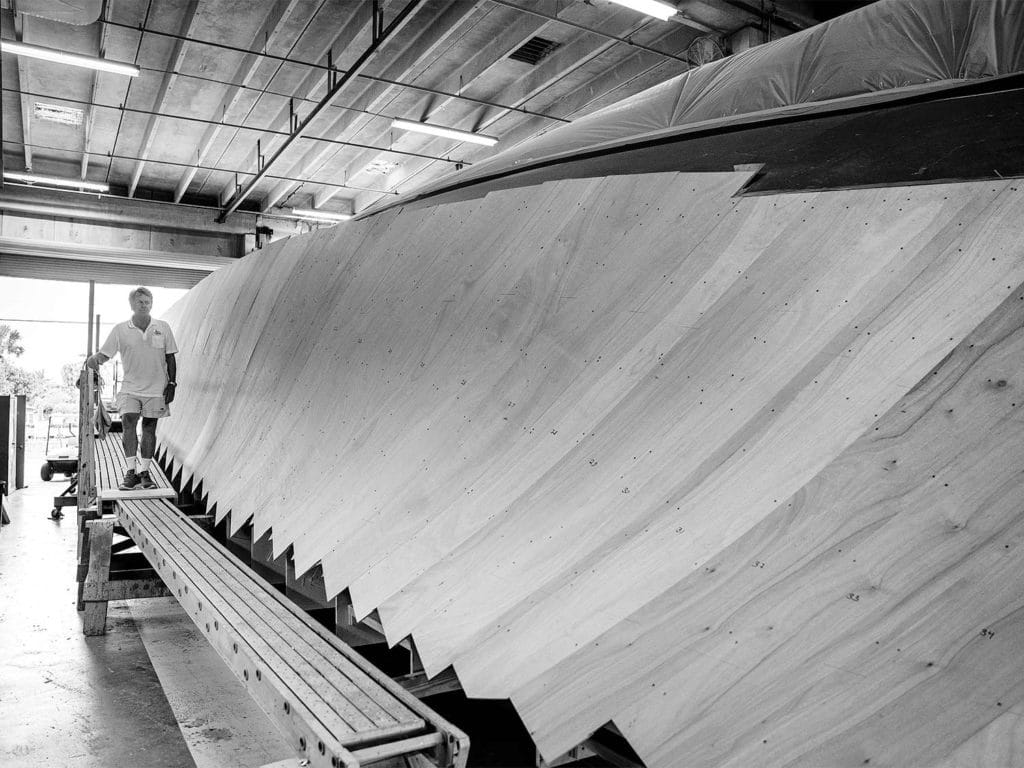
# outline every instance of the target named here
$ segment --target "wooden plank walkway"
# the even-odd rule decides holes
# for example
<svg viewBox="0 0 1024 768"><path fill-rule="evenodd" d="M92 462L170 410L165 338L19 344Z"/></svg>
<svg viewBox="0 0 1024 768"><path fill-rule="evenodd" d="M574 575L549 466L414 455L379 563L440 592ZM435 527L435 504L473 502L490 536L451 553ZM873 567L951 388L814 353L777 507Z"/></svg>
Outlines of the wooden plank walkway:
<svg viewBox="0 0 1024 768"><path fill-rule="evenodd" d="M137 489L129 491L120 490L118 486L123 479L127 469L127 462L124 452L121 434L109 433L105 438L95 440L97 500L101 502L106 502L127 499L161 498L174 499L177 495L171 484L155 461L150 463L150 475L157 485L155 489Z"/></svg>
<svg viewBox="0 0 1024 768"><path fill-rule="evenodd" d="M242 564L173 505L162 499L121 499L115 506L117 518L203 633L270 717L293 737L293 742L314 765L353 766L394 756L428 751L434 753L436 765L463 765L465 737L355 653Z"/></svg>

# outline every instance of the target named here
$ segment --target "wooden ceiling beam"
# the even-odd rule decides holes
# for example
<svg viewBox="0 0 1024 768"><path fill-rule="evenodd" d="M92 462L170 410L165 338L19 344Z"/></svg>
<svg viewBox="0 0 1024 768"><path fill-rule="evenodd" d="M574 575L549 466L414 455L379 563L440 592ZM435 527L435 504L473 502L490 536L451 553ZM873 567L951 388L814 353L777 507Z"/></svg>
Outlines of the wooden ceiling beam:
<svg viewBox="0 0 1024 768"><path fill-rule="evenodd" d="M671 70L678 67L681 71L682 65L674 60L661 58L642 50L636 49L625 59L610 65L594 78L585 82L558 98L557 103L562 117L578 117L593 111L591 105L609 97L612 92L617 93L614 102L628 97L652 85L649 79L653 70L669 68L667 73L656 78L658 82L680 73ZM507 141L509 145L515 145L533 136L548 124L532 117L525 117L519 124L503 135L503 141ZM417 176L417 183L424 183L438 176L437 172L430 174L431 163L415 160L416 166L409 165L409 170L402 182L407 182ZM355 202L355 210L362 211L386 197L383 193L360 192ZM695 34L694 30L680 26L668 27L665 36L657 40L673 39L680 35L692 38ZM398 184L387 187L390 193Z"/></svg>
<svg viewBox="0 0 1024 768"><path fill-rule="evenodd" d="M330 51L348 49L360 35L369 35L371 20L370 4L363 2L356 4L348 18L341 27L339 32L328 45L321 47L315 54L313 61L324 60ZM315 68L308 72L294 93L296 99L311 99L317 93L322 93L327 89L328 75L325 69ZM272 120L268 122L268 126L288 125L290 130L291 114L289 108L286 104L279 109ZM219 197L221 204L225 205L236 192L236 183L230 182L220 189ZM253 168L252 160L246 159L247 166ZM319 97L313 101L320 102Z"/></svg>
<svg viewBox="0 0 1024 768"><path fill-rule="evenodd" d="M24 146L24 155L25 169L28 173L33 171L32 134L31 130L32 122L32 112L29 99L23 92L29 90L29 78L28 69L30 65L29 60L20 56L15 56L17 74L20 88L23 93L20 98L22 121L22 131ZM15 12L14 17L14 23L16 39L20 42L27 42L24 38L27 22L26 14Z"/></svg>
<svg viewBox="0 0 1024 768"><path fill-rule="evenodd" d="M261 46L267 48L276 43L282 29L282 22L291 16L300 0L278 0L271 8L249 46L253 50L258 50ZM245 92L245 86L251 82L263 59L258 53L250 53L245 56L236 70L232 80L235 85L231 86L223 98L214 116L224 118L230 110L234 108ZM197 173L221 132L223 126L219 124L210 124L197 145L194 155L196 166L185 171L176 186L174 197L175 203L180 201Z"/></svg>
<svg viewBox="0 0 1024 768"><path fill-rule="evenodd" d="M94 104L97 101L99 70L93 72L90 89L89 104L86 108L83 123L83 150L81 160L80 178L86 180L90 159L93 136L93 128L96 114ZM108 28L106 24L100 23L99 28L98 55L101 59L105 57ZM109 14L113 0L106 0L100 17L105 20Z"/></svg>
<svg viewBox="0 0 1024 768"><path fill-rule="evenodd" d="M388 63L384 73L388 78L401 80L414 74L414 70L450 38L458 27L484 4L485 0L468 3L463 0L452 0L424 30L394 59ZM301 160L293 164L288 175L308 175L328 161L338 151L331 147L321 145L306 153ZM374 96L375 85L370 84L364 87L353 103L358 103L360 107L373 112L380 108L393 92L394 87L387 86ZM330 136L342 136L345 131L351 129L358 113L344 112L336 117L323 134ZM294 188L294 182L282 182L273 188L261 204L261 210L269 210Z"/></svg>
<svg viewBox="0 0 1024 768"><path fill-rule="evenodd" d="M527 75L501 94L502 101L512 107L520 106L618 44L615 36L609 37L582 30L578 35L539 63ZM457 126L467 130L484 130L512 112L506 107L488 115L483 119L477 118L477 124L470 126ZM635 34L649 23L649 19L639 17L622 31L622 35ZM331 197L331 191L317 192L322 200ZM457 127L450 116L444 124ZM364 158L361 154L357 159L365 168ZM407 180L412 174L405 173L402 180ZM365 195L357 195L357 201L365 199ZM363 208L356 206L357 213ZM534 18L531 14L523 18ZM449 99L444 106L452 103ZM493 62L503 60L503 56ZM595 45L597 39L602 40ZM441 112L439 107L435 112Z"/></svg>
<svg viewBox="0 0 1024 768"><path fill-rule="evenodd" d="M502 62L508 53L536 34L547 24L565 22L569 27L581 30L580 34L538 65L511 90L520 87L519 93L504 92L498 96L507 107L495 111L485 110L486 120L479 120L477 125L462 127L473 130L483 130L584 65L649 24L651 20L640 17L620 35L591 29L576 23L576 19L583 6L570 4L562 8L558 16L552 17L527 11L519 14L499 40L479 52L439 87L444 90L467 89L495 65ZM347 165L347 177L353 177L381 154L360 151ZM431 99L423 100L429 110L422 118L428 120L454 104L455 100L449 98L436 103ZM318 207L342 191L336 188L317 190L314 194L314 204ZM380 196L359 193L353 204L357 211L378 200ZM419 168L400 174L400 183L409 179L430 163L417 164ZM496 2L493 4L520 10L510 3ZM602 36L606 42L594 46L594 39ZM683 58L668 53L670 60ZM670 25L667 32L679 28ZM531 125L536 125L536 120L528 119ZM451 118L439 122L450 124ZM637 50L653 50L643 46ZM420 119L418 114L411 119Z"/></svg>
<svg viewBox="0 0 1024 768"><path fill-rule="evenodd" d="M581 67L607 52L619 44L616 40L601 37L591 32L582 32L577 37L544 59L525 77L519 80L503 94L503 101L514 106L519 106L526 103L555 84L577 71ZM621 36L625 37L636 34L649 25L650 18L640 17L623 31ZM509 114L509 110L499 110L489 114L480 122L479 129L483 130Z"/></svg>
<svg viewBox="0 0 1024 768"><path fill-rule="evenodd" d="M161 81L154 104L154 112L162 112L176 72L180 67L185 55L187 43L181 39L176 39L173 45L168 68ZM146 163L145 159L150 151L155 136L158 117L153 113L148 120L138 155L143 159L136 163L128 188L128 197L134 197L135 191ZM199 0L190 0L181 17L180 34L185 37L189 36L196 19Z"/></svg>
<svg viewBox="0 0 1024 768"><path fill-rule="evenodd" d="M414 16L416 9L420 6L421 0L406 0L405 5L385 28L383 24L383 12L379 21L374 18L374 31L371 43L359 56L349 69L338 77L332 73L330 80L331 86L323 100L316 105L303 120L291 128L291 133L265 162L261 157L256 174L238 190L223 207L220 220L224 219L237 209L255 187L268 173L270 168L281 159L295 141L305 135L309 127L336 96L366 65L375 54L405 28Z"/></svg>
<svg viewBox="0 0 1024 768"><path fill-rule="evenodd" d="M437 86L437 90L456 93L468 88L500 62L512 51L518 48L535 35L546 25L547 21L536 16L523 14L514 17L488 46L477 51ZM458 100L451 96L438 100L436 95L431 94L420 99L413 111L406 113L409 120L428 120L432 114L439 112ZM381 153L359 152L346 165L347 177L355 176L370 163L381 157ZM321 189L314 194L314 207L320 207L340 191L336 189Z"/></svg>

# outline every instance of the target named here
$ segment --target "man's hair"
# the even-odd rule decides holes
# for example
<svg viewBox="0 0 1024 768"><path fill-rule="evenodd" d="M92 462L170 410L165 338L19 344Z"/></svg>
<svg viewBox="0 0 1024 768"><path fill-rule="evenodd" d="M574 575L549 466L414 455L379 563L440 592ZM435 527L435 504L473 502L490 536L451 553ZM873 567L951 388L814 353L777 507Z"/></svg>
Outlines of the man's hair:
<svg viewBox="0 0 1024 768"><path fill-rule="evenodd" d="M149 297L153 301L153 295L149 289L141 286L132 290L129 295L129 302L134 301L137 295L141 294Z"/></svg>

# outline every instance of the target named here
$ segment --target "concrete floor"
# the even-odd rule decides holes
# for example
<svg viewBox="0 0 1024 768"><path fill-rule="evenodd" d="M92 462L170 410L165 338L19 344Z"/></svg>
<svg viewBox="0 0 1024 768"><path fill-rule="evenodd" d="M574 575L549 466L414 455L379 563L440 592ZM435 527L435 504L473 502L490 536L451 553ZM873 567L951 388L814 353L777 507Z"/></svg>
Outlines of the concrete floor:
<svg viewBox="0 0 1024 768"><path fill-rule="evenodd" d="M39 479L42 455L31 448L25 467L30 486L12 493L6 500L12 523L0 528L0 767L13 768L36 766L95 768L253 768L293 756L292 751L172 598L110 603L106 636L84 638L75 604L76 535L74 507L60 523L49 519L54 497L67 483Z"/></svg>

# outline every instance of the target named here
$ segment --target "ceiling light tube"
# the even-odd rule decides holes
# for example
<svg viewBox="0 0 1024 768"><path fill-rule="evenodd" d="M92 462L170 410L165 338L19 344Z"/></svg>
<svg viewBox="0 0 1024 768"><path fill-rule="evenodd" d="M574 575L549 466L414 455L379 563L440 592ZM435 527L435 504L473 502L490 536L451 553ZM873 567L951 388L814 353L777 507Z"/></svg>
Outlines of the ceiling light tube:
<svg viewBox="0 0 1024 768"><path fill-rule="evenodd" d="M42 59L65 64L132 76L140 75L140 69L136 66L101 58L69 53L54 49L22 43L10 40L1 40L0 45L0 50L18 55Z"/></svg>
<svg viewBox="0 0 1024 768"><path fill-rule="evenodd" d="M475 143L487 146L493 146L499 140L495 137L458 130L421 122L410 121L402 119L393 119L392 128L429 134L454 139L460 141Z"/></svg>
<svg viewBox="0 0 1024 768"><path fill-rule="evenodd" d="M109 186L105 183L85 181L85 180L43 176L25 173L5 171L3 175L4 179L34 184L41 184L101 192L109 192Z"/></svg>
<svg viewBox="0 0 1024 768"><path fill-rule="evenodd" d="M296 209L292 208L292 214L303 218L323 220L324 221L347 221L353 218L353 214L309 209Z"/></svg>
<svg viewBox="0 0 1024 768"><path fill-rule="evenodd" d="M612 2L650 16L658 18L664 21L677 14L678 10L674 5L658 0L610 0Z"/></svg>

